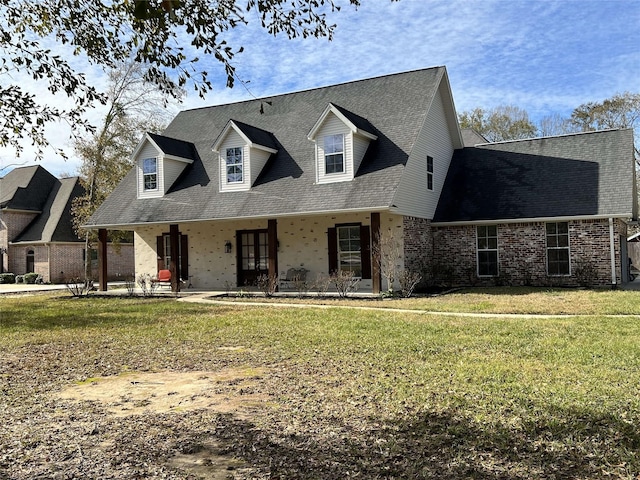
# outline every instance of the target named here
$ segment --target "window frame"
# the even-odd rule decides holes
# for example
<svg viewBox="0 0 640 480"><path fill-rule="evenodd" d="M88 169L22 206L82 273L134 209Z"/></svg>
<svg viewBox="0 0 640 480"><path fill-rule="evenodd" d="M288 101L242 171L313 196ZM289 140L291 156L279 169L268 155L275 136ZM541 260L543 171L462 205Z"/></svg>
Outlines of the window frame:
<svg viewBox="0 0 640 480"><path fill-rule="evenodd" d="M499 276L499 264L498 225L478 225L476 228L476 250L477 272L478 277L495 277ZM495 262L495 273L491 273L491 270L484 271L483 266L492 266ZM489 260L480 260L484 257L496 257ZM491 228L494 232L489 232Z"/></svg>
<svg viewBox="0 0 640 480"><path fill-rule="evenodd" d="M228 147L225 151L225 178L227 184L239 184L243 183L245 178L244 173L244 154L243 147ZM238 175L238 172L240 176L240 180L230 180L230 175ZM230 174L229 167L236 169L235 173ZM232 151L232 155L231 159L236 161L230 164L230 154ZM239 162L237 161L239 156Z"/></svg>
<svg viewBox="0 0 640 480"><path fill-rule="evenodd" d="M345 159L346 159L345 150L345 134L343 133L324 135L323 140L324 166L324 171L325 175L343 174L346 170ZM341 168L340 170L335 169L338 164L335 159L339 157L341 159L339 163ZM329 171L329 159L332 159L331 165L332 165L331 171ZM335 149L339 145L341 146L341 150ZM335 141L340 137L340 142Z"/></svg>
<svg viewBox="0 0 640 480"><path fill-rule="evenodd" d="M142 159L142 184L144 192L156 191L159 189L158 174L158 157L147 157ZM154 167L153 171L147 171L147 166L149 161L153 161ZM153 177L153 180L150 179Z"/></svg>
<svg viewBox="0 0 640 480"><path fill-rule="evenodd" d="M562 222L545 222L545 242L547 275L556 277L571 276L571 255L570 240L569 221ZM558 253L566 251L566 259L558 259ZM566 232L559 233L558 225L566 226ZM558 267L562 265L566 266L566 271L560 272ZM554 232L549 232L550 226L554 226ZM559 270L552 272L552 262L556 266L553 270ZM560 240L566 238L566 242Z"/></svg>
<svg viewBox="0 0 640 480"><path fill-rule="evenodd" d="M337 267L339 272L344 271L352 272L355 279L356 278L362 278L363 272L363 268L362 235L361 224L342 224L340 225L336 225L336 235L337 243L336 247L337 259ZM356 255L357 254L359 261L356 265L350 265L349 268L342 268L343 264L342 258L350 258ZM341 247L341 240L348 242L351 248L355 243L356 250L343 250ZM352 236L351 232L347 238L341 238L341 232L347 229L350 231L357 232L357 237Z"/></svg>
<svg viewBox="0 0 640 480"><path fill-rule="evenodd" d="M427 173L427 188L429 191L433 191L434 175L434 161L433 157L429 156L427 156L427 161L426 165Z"/></svg>

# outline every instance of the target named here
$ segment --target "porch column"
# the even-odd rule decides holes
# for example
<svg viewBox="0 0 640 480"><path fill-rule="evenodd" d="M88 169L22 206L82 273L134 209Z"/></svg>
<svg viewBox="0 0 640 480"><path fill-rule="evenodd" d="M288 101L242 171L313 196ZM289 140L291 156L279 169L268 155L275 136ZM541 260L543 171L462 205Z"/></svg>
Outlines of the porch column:
<svg viewBox="0 0 640 480"><path fill-rule="evenodd" d="M107 263L107 229L98 229L98 244L99 274L98 272L99 280L99 285L100 291L107 291L107 278L108 274ZM90 255L89 250L84 254Z"/></svg>
<svg viewBox="0 0 640 480"><path fill-rule="evenodd" d="M278 250L277 227L277 219L269 219L268 222L268 272L269 276L278 276Z"/></svg>
<svg viewBox="0 0 640 480"><path fill-rule="evenodd" d="M179 242L179 226L176 224L170 224L170 262L171 282L171 286L172 292L176 292L176 293L180 291L180 280L178 277L178 272Z"/></svg>
<svg viewBox="0 0 640 480"><path fill-rule="evenodd" d="M371 212L371 229L372 243L371 250L373 258L372 259L371 271L372 275L372 293L377 294L381 293L381 271L380 267L381 263L381 254L379 246L380 242L380 212Z"/></svg>

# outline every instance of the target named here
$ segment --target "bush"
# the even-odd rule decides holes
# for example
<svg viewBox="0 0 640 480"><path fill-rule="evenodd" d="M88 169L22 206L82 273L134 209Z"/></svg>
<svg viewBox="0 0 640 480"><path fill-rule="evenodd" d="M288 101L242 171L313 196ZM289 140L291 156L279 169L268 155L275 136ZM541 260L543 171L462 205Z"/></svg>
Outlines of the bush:
<svg viewBox="0 0 640 480"><path fill-rule="evenodd" d="M15 283L16 279L16 276L12 273L4 273L0 274L0 284L10 284Z"/></svg>
<svg viewBox="0 0 640 480"><path fill-rule="evenodd" d="M279 283L277 275L272 275L264 274L257 277L257 286L267 298L273 296L277 289Z"/></svg>
<svg viewBox="0 0 640 480"><path fill-rule="evenodd" d="M584 258L579 258L576 262L576 266L574 270L574 273L577 281L580 286L585 287L593 286L597 283L598 273L595 263L592 260Z"/></svg>
<svg viewBox="0 0 640 480"><path fill-rule="evenodd" d="M24 283L24 275L16 275L15 278L15 282L16 284L20 284Z"/></svg>
<svg viewBox="0 0 640 480"><path fill-rule="evenodd" d="M39 275L36 273L28 273L23 276L24 282L26 284L35 284L37 279Z"/></svg>

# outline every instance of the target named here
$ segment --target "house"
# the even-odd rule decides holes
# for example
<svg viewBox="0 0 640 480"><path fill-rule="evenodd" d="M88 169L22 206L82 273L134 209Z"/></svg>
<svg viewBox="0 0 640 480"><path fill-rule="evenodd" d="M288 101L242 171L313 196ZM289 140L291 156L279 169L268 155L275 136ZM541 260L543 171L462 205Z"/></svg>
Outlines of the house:
<svg viewBox="0 0 640 480"><path fill-rule="evenodd" d="M9 272L19 275L33 272L41 275L44 282L63 282L71 279L84 277L85 243L75 233L72 226L71 207L73 199L84 193L77 177L58 179L40 165L12 169L7 175L0 179L0 273ZM130 243L116 250L109 245L109 266L114 276L133 275L133 247Z"/></svg>
<svg viewBox="0 0 640 480"><path fill-rule="evenodd" d="M587 271L595 284L618 284L625 278L627 220L637 218L632 130L618 130L484 145L482 137L460 130L445 67L435 67L259 99L180 112L161 135L147 134L133 154L135 166L88 222L87 227L99 230L102 239L110 228L134 231L136 274L168 268L175 272L173 288L179 289L178 277L201 289L216 289L253 284L260 275L283 275L291 269L305 269L309 278L344 270L361 279L359 288L375 292L388 288L381 274L380 249L384 237L399 247L398 267L419 270L433 281L457 284L578 284Z"/></svg>

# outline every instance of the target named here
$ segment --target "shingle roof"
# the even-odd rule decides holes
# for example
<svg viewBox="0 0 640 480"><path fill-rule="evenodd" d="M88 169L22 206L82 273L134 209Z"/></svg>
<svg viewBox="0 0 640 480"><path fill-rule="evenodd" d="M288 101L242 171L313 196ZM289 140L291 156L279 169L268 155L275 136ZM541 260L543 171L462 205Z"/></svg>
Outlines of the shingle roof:
<svg viewBox="0 0 640 480"><path fill-rule="evenodd" d="M387 207L391 204L406 163L444 73L444 67L431 68L254 100L185 111L178 114L162 135L168 137L194 143L200 158L187 167L179 179L162 198L136 199L136 173L132 170L88 222L90 226L123 226L135 224L266 216ZM306 136L330 102L367 121L383 134L370 144L354 181L316 185L314 144ZM211 146L230 119L273 134L278 143L278 153L273 156L250 191L219 193L219 166Z"/></svg>
<svg viewBox="0 0 640 480"><path fill-rule="evenodd" d="M80 184L78 177L58 179L50 191L47 200L43 206L41 213L12 243L27 242L76 242L80 241L79 237L73 232L71 209L73 198L82 195L84 191Z"/></svg>
<svg viewBox="0 0 640 480"><path fill-rule="evenodd" d="M0 179L0 208L19 210L41 211L48 197L50 191L58 180L45 169L39 165L33 166L15 168L4 177Z"/></svg>
<svg viewBox="0 0 640 480"><path fill-rule="evenodd" d="M273 149L277 151L277 143L272 133L259 128L254 127L238 121L233 119L233 122L246 136L252 143Z"/></svg>
<svg viewBox="0 0 640 480"><path fill-rule="evenodd" d="M458 222L492 220L581 216L636 216L634 183L633 130L624 129L483 145L457 150L454 154L433 222Z"/></svg>
<svg viewBox="0 0 640 480"><path fill-rule="evenodd" d="M171 156L194 160L197 158L197 154L194 145L191 143L157 134L148 133L149 136L164 153Z"/></svg>

